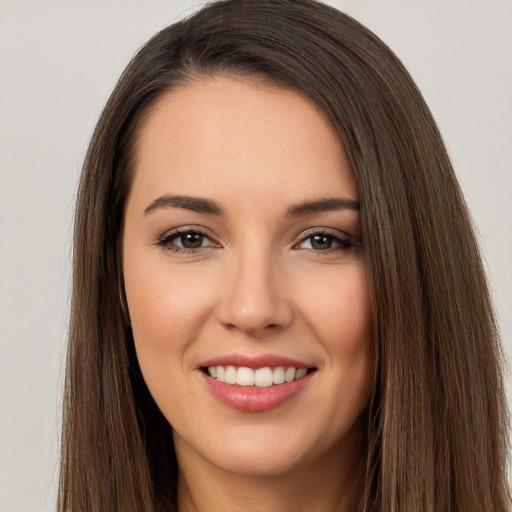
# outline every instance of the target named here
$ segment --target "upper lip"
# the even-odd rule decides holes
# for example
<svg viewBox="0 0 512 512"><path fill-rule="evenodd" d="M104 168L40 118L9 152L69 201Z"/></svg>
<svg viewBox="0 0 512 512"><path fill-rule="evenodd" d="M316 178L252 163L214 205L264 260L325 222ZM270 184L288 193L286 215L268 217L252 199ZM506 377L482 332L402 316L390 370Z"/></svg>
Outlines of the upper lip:
<svg viewBox="0 0 512 512"><path fill-rule="evenodd" d="M285 367L304 368L312 368L316 366L291 358L274 354L264 354L256 356L249 356L241 354L230 354L216 357L206 360L199 365L200 368L215 366L225 366L246 367L254 369L266 367L277 367L281 366Z"/></svg>

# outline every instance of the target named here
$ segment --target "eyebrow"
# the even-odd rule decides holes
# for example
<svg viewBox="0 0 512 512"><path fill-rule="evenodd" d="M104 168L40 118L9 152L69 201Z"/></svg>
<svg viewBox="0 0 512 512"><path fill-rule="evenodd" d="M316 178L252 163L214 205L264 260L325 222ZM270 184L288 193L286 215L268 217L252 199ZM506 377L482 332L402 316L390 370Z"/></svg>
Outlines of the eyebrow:
<svg viewBox="0 0 512 512"><path fill-rule="evenodd" d="M221 206L214 201L207 199L188 196L176 195L163 195L154 200L144 211L144 215L148 215L159 209L174 208L182 208L210 215L223 215L223 210Z"/></svg>
<svg viewBox="0 0 512 512"><path fill-rule="evenodd" d="M291 206L288 210L287 216L300 216L327 211L342 210L348 209L354 211L360 211L360 202L347 198L326 198L324 199L307 202Z"/></svg>
<svg viewBox="0 0 512 512"><path fill-rule="evenodd" d="M182 208L210 215L222 216L225 212L220 205L213 200L189 196L177 195L163 195L154 200L144 211L144 215L148 215L160 209L173 208ZM360 205L357 201L347 198L326 198L293 205L288 209L287 216L291 216L295 217L327 211L342 210L346 209L356 211L360 211Z"/></svg>

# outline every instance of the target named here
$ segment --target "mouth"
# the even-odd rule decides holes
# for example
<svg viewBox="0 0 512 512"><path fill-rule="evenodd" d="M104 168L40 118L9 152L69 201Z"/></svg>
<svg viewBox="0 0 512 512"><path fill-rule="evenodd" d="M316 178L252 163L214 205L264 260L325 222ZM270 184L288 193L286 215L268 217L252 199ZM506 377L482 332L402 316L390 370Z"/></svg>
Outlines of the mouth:
<svg viewBox="0 0 512 512"><path fill-rule="evenodd" d="M274 367L266 366L258 368L250 368L245 366L221 365L204 366L200 368L205 374L219 382L237 386L259 388L266 388L278 386L297 381L316 371L314 367L309 368L289 366L278 366Z"/></svg>
<svg viewBox="0 0 512 512"><path fill-rule="evenodd" d="M228 356L213 359L203 362L198 369L203 378L203 382L215 398L232 409L243 412L260 413L272 410L289 403L293 403L293 399L303 392L314 379L319 368L296 360L272 355L264 355L257 357L246 357L242 355L233 354Z"/></svg>

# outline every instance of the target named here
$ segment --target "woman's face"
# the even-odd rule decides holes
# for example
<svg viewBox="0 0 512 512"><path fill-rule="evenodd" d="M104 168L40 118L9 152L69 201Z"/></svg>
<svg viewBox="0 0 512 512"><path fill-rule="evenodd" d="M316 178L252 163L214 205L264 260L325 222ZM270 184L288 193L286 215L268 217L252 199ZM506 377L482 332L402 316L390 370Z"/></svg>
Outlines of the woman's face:
<svg viewBox="0 0 512 512"><path fill-rule="evenodd" d="M340 140L326 116L302 94L267 84L216 77L176 89L161 98L142 125L136 147L133 181L127 204L123 244L123 261L127 300L139 363L150 392L173 428L178 458L244 474L281 474L292 469L331 460L344 460L360 439L360 417L370 398L374 374L372 322L358 203L358 185Z"/></svg>

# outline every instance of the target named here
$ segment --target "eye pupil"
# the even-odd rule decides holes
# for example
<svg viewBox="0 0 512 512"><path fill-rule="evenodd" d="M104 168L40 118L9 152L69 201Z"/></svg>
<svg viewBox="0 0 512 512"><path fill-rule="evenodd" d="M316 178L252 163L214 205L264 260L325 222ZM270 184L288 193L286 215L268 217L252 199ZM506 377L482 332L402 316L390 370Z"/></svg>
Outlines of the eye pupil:
<svg viewBox="0 0 512 512"><path fill-rule="evenodd" d="M320 250L325 250L331 248L332 244L332 238L328 236L319 234L312 236L311 243L311 245L313 249Z"/></svg>
<svg viewBox="0 0 512 512"><path fill-rule="evenodd" d="M187 233L181 235L180 239L181 243L184 248L192 249L201 247L203 243L203 235L196 233Z"/></svg>

